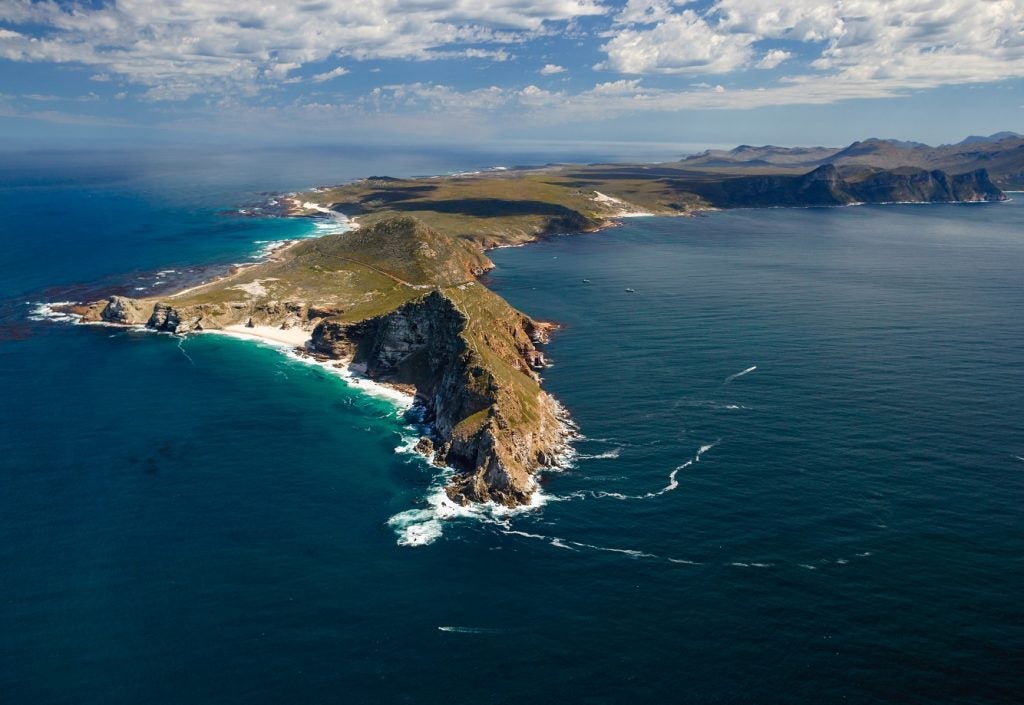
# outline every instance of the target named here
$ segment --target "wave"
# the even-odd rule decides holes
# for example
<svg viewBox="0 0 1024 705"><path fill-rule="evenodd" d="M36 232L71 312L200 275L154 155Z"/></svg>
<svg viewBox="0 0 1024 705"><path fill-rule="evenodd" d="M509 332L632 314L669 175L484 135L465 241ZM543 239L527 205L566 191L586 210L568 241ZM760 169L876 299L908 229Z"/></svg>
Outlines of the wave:
<svg viewBox="0 0 1024 705"><path fill-rule="evenodd" d="M301 204L304 208L312 210L320 214L319 218L313 222L314 229L312 235L317 237L325 235L346 232L356 229L358 225L344 214L312 202L306 202Z"/></svg>
<svg viewBox="0 0 1024 705"><path fill-rule="evenodd" d="M505 527L510 517L537 509L545 505L549 498L542 492L536 479L531 479L533 484L530 504L510 508L491 501L463 506L451 500L447 495L446 488L454 474L453 468L443 468L432 480L425 498L426 507L411 509L395 514L387 520L387 524L396 532L398 545L414 547L431 544L443 535L444 523L459 519L495 524Z"/></svg>
<svg viewBox="0 0 1024 705"><path fill-rule="evenodd" d="M580 460L614 459L619 458L622 448L618 447L611 450L596 454L576 454L576 458Z"/></svg>
<svg viewBox="0 0 1024 705"><path fill-rule="evenodd" d="M332 375L340 378L345 381L347 385L362 392L367 395L390 402L400 412L404 412L413 406L416 398L412 395L392 387L378 383L363 375L359 367L334 360L322 361L309 356L297 353L293 345L274 341L260 340L266 344L280 349L291 359L309 365L318 367ZM215 334L220 331L210 331Z"/></svg>
<svg viewBox="0 0 1024 705"><path fill-rule="evenodd" d="M729 383L738 378L748 374L756 370L757 366L755 365L735 374L729 376L723 381L723 385L729 384Z"/></svg>
<svg viewBox="0 0 1024 705"><path fill-rule="evenodd" d="M37 322L45 321L74 323L81 320L81 316L77 314L54 310L56 309L53 307L74 305L77 302L65 301L47 303L39 302L24 302L28 305L32 307L29 312L28 319Z"/></svg>

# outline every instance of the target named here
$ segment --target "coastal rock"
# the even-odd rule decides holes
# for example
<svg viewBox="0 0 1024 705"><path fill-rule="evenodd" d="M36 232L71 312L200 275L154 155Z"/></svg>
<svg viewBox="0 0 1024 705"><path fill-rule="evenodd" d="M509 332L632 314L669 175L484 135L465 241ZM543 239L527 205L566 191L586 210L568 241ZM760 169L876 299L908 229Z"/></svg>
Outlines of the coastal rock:
<svg viewBox="0 0 1024 705"><path fill-rule="evenodd" d="M422 436L414 447L416 452L429 457L434 452L434 448L432 440L426 436Z"/></svg>
<svg viewBox="0 0 1024 705"><path fill-rule="evenodd" d="M132 299L120 296L111 296L106 305L102 310L100 316L102 321L113 323L129 325L136 325L146 320L146 315L142 306Z"/></svg>

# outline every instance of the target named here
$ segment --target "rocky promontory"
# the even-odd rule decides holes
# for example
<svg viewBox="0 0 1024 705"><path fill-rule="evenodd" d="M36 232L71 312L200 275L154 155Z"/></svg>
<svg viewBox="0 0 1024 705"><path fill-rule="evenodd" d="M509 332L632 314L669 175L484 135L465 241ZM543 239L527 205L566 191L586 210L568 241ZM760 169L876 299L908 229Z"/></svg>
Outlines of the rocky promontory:
<svg viewBox="0 0 1024 705"><path fill-rule="evenodd" d="M296 243L272 261L246 268L227 278L162 300L114 297L78 308L84 320L145 327L173 333L264 328L301 333L306 353L352 365L375 381L413 387L434 435L435 462L447 464L457 471L447 493L460 503L490 501L509 506L529 503L535 487L534 472L555 465L567 450L570 435L562 407L541 388L538 371L545 365L540 348L552 325L532 320L476 281L477 276L492 266L479 247L437 232L406 216L383 218L367 228Z"/></svg>

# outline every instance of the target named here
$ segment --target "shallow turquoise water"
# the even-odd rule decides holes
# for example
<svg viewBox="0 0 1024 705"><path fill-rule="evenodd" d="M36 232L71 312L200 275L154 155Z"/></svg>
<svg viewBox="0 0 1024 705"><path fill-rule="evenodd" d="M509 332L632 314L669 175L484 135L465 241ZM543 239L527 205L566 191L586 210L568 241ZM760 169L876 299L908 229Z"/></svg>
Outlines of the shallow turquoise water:
<svg viewBox="0 0 1024 705"><path fill-rule="evenodd" d="M295 236L308 224L227 217L219 211L261 199L260 191L383 172L426 173L491 165L492 155L302 159L276 171L238 157L186 169L176 161L119 166L65 160L36 178L25 165L8 165L0 198L5 246L0 389L0 691L10 703L543 702L1018 702L1021 695L1024 461L1023 206L1008 204L729 212L702 218L631 220L618 229L495 252L490 284L523 310L564 324L551 346L545 386L569 407L586 437L574 468L544 477L545 507L496 521L449 521L437 542L418 548L399 547L388 517L423 505L434 476L421 462L395 451L406 431L392 406L354 391L326 372L252 343L209 335L185 339L27 320L30 302L100 287L130 272L150 287L158 270L240 261L255 251L254 241Z"/></svg>

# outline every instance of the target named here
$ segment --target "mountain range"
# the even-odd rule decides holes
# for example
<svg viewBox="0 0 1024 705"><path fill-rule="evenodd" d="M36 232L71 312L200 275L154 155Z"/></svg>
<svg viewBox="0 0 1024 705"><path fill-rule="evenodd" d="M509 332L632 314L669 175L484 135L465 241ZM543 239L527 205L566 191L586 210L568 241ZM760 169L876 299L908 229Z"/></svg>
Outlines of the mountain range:
<svg viewBox="0 0 1024 705"><path fill-rule="evenodd" d="M683 166L689 168L722 168L732 170L770 170L776 174L781 169L805 172L809 169L830 165L837 167L844 176L863 168L884 169L888 170L909 167L928 170L940 170L954 175L985 169L993 183L1001 189L1024 189L1024 135L1005 131L986 136L971 136L955 144L934 147L922 143L873 138L855 142L843 148L821 147L790 147L742 145L731 150L709 150L680 160Z"/></svg>

